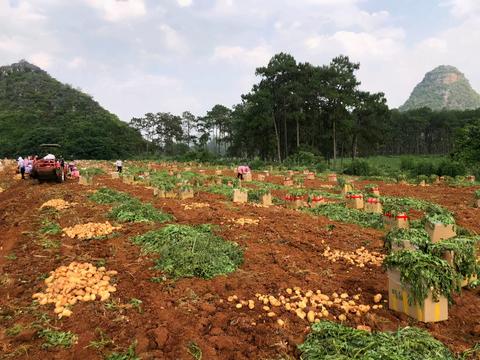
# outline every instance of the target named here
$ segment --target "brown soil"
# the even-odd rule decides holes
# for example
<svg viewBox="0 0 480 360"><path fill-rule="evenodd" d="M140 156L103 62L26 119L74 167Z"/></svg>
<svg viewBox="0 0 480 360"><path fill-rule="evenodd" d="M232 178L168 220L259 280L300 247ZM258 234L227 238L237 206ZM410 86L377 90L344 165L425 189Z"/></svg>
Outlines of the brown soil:
<svg viewBox="0 0 480 360"><path fill-rule="evenodd" d="M296 345L302 342L308 330L308 323L290 314L281 315L287 325L281 328L257 306L254 310L237 309L224 299L233 294L243 299L254 299L255 292L277 294L289 287L297 286L330 294L334 292L361 293L362 302L371 304L373 296L378 293L387 296L386 274L381 267L355 267L342 262L332 263L322 256L324 241L333 249L352 251L364 245L369 251L382 251L382 232L353 225L339 223L280 207L263 208L250 205L237 205L217 195L202 193L187 201L153 198L151 190L142 186L128 185L103 175L91 186L82 186L74 182L39 185L31 181L11 181L12 174L3 172L0 177L9 186L0 196L0 327L6 329L20 323L25 328L17 336L7 336L4 331L0 331L0 354L21 359L101 359L110 352L125 349L136 339L138 354L144 359L193 359L187 350L189 342L195 342L202 350L204 359L269 359L297 357ZM177 223L192 224L210 223L219 225L219 234L228 240L238 242L245 250L245 263L234 273L211 280L193 279L167 280L157 283L151 281L151 277L162 277L161 273L152 269L153 259L142 254L128 239L162 225L124 224L118 236L102 240L81 241L59 236L49 236L62 244L57 248L44 248L40 242L41 217L46 215L39 210L42 203L53 198L62 198L78 205L60 212L57 220L62 227L89 222L104 222L109 207L87 201L88 191L106 186L130 193L175 216ZM45 274L72 261L104 262L108 270L117 270L118 291L112 297L119 304L128 304L133 297L142 301L142 312L127 306L109 310L99 301L76 304L70 318L56 320L52 306L33 306L31 295L43 289L42 279ZM464 290L450 308L448 321L436 324L417 323L406 316L386 309L375 311L360 319L353 317L346 320L349 325L365 324L376 330L393 330L402 326L415 325L426 329L457 353L469 348L480 340L480 294L478 290ZM437 202L455 211L459 224L480 233L480 210L471 207L472 189L435 186L426 188L397 186L380 183L381 194L417 197ZM78 343L69 349L43 350L31 324L45 326L45 314L51 318L50 327L78 334ZM97 340L100 329L114 342L100 351L89 345L92 340ZM258 225L235 225L227 220L240 217L261 219ZM184 210L184 205L193 202L210 203L208 208ZM314 179L308 183L308 188L326 184ZM278 182L281 177L269 177L267 181Z"/></svg>

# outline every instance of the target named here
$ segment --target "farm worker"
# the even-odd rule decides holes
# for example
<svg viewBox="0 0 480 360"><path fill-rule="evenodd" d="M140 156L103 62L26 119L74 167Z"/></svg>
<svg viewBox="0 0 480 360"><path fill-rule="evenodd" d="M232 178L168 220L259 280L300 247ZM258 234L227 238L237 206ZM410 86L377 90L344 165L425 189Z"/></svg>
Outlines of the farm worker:
<svg viewBox="0 0 480 360"><path fill-rule="evenodd" d="M120 173L122 172L123 164L122 160L117 160L115 164L117 169L117 172Z"/></svg>
<svg viewBox="0 0 480 360"><path fill-rule="evenodd" d="M33 161L31 156L29 156L25 161L24 159L25 167L25 173L30 174L32 170L33 165Z"/></svg>
<svg viewBox="0 0 480 360"><path fill-rule="evenodd" d="M19 157L17 161L19 171L21 174L21 178L24 179L25 179L25 162L23 158L21 157Z"/></svg>
<svg viewBox="0 0 480 360"><path fill-rule="evenodd" d="M248 166L244 165L237 167L237 178L243 180L243 175L244 175L250 172L250 168Z"/></svg>

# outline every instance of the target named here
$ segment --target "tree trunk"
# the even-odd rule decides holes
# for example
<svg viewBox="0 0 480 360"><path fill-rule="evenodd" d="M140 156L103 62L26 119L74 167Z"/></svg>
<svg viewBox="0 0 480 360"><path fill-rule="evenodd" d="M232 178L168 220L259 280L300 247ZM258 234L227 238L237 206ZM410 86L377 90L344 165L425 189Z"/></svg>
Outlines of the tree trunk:
<svg viewBox="0 0 480 360"><path fill-rule="evenodd" d="M288 135L287 130L286 113L284 108L283 110L283 115L284 133L284 158L287 158L288 156Z"/></svg>
<svg viewBox="0 0 480 360"><path fill-rule="evenodd" d="M353 135L352 148L352 158L354 161L357 156L358 142L358 136L356 133Z"/></svg>
<svg viewBox="0 0 480 360"><path fill-rule="evenodd" d="M277 154L279 163L283 162L282 161L281 155L280 138L276 122L274 112L272 112L272 116L274 127L276 140L277 148Z"/></svg>
<svg viewBox="0 0 480 360"><path fill-rule="evenodd" d="M333 127L332 131L333 137L333 157L334 163L336 160L337 151L336 140L336 121L334 116L333 123Z"/></svg>

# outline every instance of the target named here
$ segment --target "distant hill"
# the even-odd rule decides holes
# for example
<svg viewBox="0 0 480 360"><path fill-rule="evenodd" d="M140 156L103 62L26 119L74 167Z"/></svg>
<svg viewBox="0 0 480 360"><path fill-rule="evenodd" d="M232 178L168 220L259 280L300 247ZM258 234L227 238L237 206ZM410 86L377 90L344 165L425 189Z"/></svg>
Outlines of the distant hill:
<svg viewBox="0 0 480 360"><path fill-rule="evenodd" d="M422 81L414 89L405 104L398 109L404 111L426 107L435 110L467 110L480 108L480 95L473 89L463 73L453 66L442 65L427 73Z"/></svg>
<svg viewBox="0 0 480 360"><path fill-rule="evenodd" d="M58 143L62 145L62 155L69 158L83 159L92 158L102 159L123 158L136 154L143 148L145 142L139 133L120 120L113 114L104 109L88 95L54 79L46 72L34 65L22 60L18 63L7 66L0 67L0 158L32 154L36 153L42 155L38 145L42 143Z"/></svg>

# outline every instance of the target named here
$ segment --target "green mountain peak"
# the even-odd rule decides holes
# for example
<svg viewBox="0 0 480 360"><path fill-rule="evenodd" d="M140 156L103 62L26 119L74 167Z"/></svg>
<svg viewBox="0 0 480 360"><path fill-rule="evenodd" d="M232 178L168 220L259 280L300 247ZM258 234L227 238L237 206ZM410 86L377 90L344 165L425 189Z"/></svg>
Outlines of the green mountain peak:
<svg viewBox="0 0 480 360"><path fill-rule="evenodd" d="M480 108L480 96L471 86L467 78L456 67L448 65L441 65L426 74L423 80L415 87L407 101L398 110L404 111L426 107L435 110L464 110Z"/></svg>

